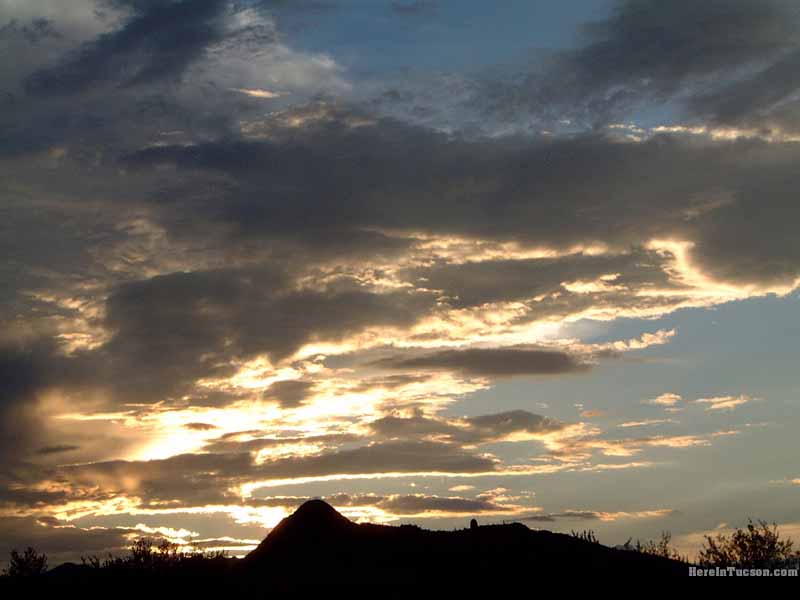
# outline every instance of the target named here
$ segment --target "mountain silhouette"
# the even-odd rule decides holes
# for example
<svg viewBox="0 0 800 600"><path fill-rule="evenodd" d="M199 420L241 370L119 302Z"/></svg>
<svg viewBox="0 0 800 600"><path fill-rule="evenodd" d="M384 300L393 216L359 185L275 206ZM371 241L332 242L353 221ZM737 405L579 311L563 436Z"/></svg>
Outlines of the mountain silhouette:
<svg viewBox="0 0 800 600"><path fill-rule="evenodd" d="M667 576L688 574L687 566L681 562L641 553L607 547L569 535L531 529L520 523L474 526L453 531L430 531L411 525L393 526L351 522L323 500L310 500L276 526L257 548L240 561L236 568L245 576L263 576L280 588L362 584L405 586L442 583L453 577L467 577L475 581L526 581L533 575L545 577L591 573Z"/></svg>
<svg viewBox="0 0 800 600"><path fill-rule="evenodd" d="M317 595L328 590L361 587L380 588L383 597L398 591L461 590L476 585L532 585L535 580L553 581L584 576L636 576L659 577L688 575L688 565L678 561L634 551L608 547L575 536L531 529L520 523L479 525L473 520L468 527L451 531L431 531L412 525L393 526L352 522L322 500L309 500L280 522L255 549L242 559L190 557L175 563L146 565L121 559L101 568L66 563L46 573L42 580L63 590L67 584L83 590L112 590L139 583L160 581L158 590L174 584L183 596L217 598L234 593L246 594L248 598L265 598L281 592L308 592ZM13 582L0 580L0 591Z"/></svg>
<svg viewBox="0 0 800 600"><path fill-rule="evenodd" d="M305 502L291 515L283 519L270 533L257 548L246 557L245 563L252 563L261 556L300 549L306 552L313 552L315 548L322 547L352 538L358 528L356 524L347 519L326 502L317 499Z"/></svg>

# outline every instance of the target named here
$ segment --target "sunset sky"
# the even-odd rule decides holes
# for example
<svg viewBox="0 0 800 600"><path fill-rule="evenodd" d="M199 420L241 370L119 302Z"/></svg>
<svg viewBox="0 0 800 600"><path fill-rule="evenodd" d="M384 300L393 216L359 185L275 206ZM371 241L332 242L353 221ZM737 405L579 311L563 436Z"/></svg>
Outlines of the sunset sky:
<svg viewBox="0 0 800 600"><path fill-rule="evenodd" d="M497 0L0 0L0 553L33 544L56 563L88 554L121 553L132 538L145 535L243 555L307 498L322 497L353 520L447 529L510 520L556 531L592 529L608 545L671 531L677 546L692 554L705 533L744 525L749 516L776 522L800 543L799 391L800 387L800 8L794 0Z"/></svg>

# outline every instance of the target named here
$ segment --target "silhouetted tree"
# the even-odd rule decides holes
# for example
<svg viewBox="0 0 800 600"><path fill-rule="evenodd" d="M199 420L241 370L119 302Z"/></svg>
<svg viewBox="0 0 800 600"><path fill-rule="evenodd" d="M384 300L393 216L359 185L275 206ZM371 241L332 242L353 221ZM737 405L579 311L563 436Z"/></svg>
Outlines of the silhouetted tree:
<svg viewBox="0 0 800 600"><path fill-rule="evenodd" d="M4 574L13 577L28 577L42 575L47 569L47 556L43 553L39 553L31 547L28 547L22 555L15 549L11 551L10 556L9 567L4 570Z"/></svg>
<svg viewBox="0 0 800 600"><path fill-rule="evenodd" d="M748 525L743 529L739 528L730 535L719 534L715 537L705 536L705 542L698 556L699 565L706 566L757 568L764 568L799 557L792 549L793 541L786 539L782 539L775 523L770 526L766 521L760 520L756 522L749 518Z"/></svg>

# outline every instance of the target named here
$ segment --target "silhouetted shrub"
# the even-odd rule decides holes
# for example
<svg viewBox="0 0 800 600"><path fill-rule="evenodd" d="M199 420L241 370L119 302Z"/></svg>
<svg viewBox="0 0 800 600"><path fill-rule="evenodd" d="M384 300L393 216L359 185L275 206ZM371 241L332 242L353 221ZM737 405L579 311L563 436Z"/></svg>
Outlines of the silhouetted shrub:
<svg viewBox="0 0 800 600"><path fill-rule="evenodd" d="M705 536L705 542L698 556L698 561L701 566L720 567L766 568L798 558L798 554L792 551L793 541L781 538L776 524L769 525L766 521L760 520L755 523L750 518L745 529L738 528L731 536L720 534L715 537Z"/></svg>
<svg viewBox="0 0 800 600"><path fill-rule="evenodd" d="M573 530L571 532L571 536L578 539L589 542L599 544L599 540L597 539L593 530L584 530L580 532Z"/></svg>
<svg viewBox="0 0 800 600"><path fill-rule="evenodd" d="M672 537L670 532L663 531L660 538L657 542L652 540L642 541L637 539L634 544L630 537L623 546L623 549L684 562L689 562L688 557L680 554L671 544Z"/></svg>
<svg viewBox="0 0 800 600"><path fill-rule="evenodd" d="M13 577L28 577L42 575L47 569L47 558L45 554L36 552L32 547L28 547L22 555L15 549L11 551L10 556L9 567L4 570L4 574Z"/></svg>

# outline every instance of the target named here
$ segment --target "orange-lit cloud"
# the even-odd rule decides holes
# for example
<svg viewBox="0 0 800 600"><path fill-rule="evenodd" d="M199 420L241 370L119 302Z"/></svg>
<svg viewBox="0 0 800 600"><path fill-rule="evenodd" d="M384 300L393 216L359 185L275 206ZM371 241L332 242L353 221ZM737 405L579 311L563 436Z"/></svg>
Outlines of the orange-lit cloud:
<svg viewBox="0 0 800 600"><path fill-rule="evenodd" d="M740 395L738 396L726 396L706 398L701 398L694 401L695 403L708 405L705 410L709 411L732 410L737 407L747 403L753 400L750 396L744 395Z"/></svg>

